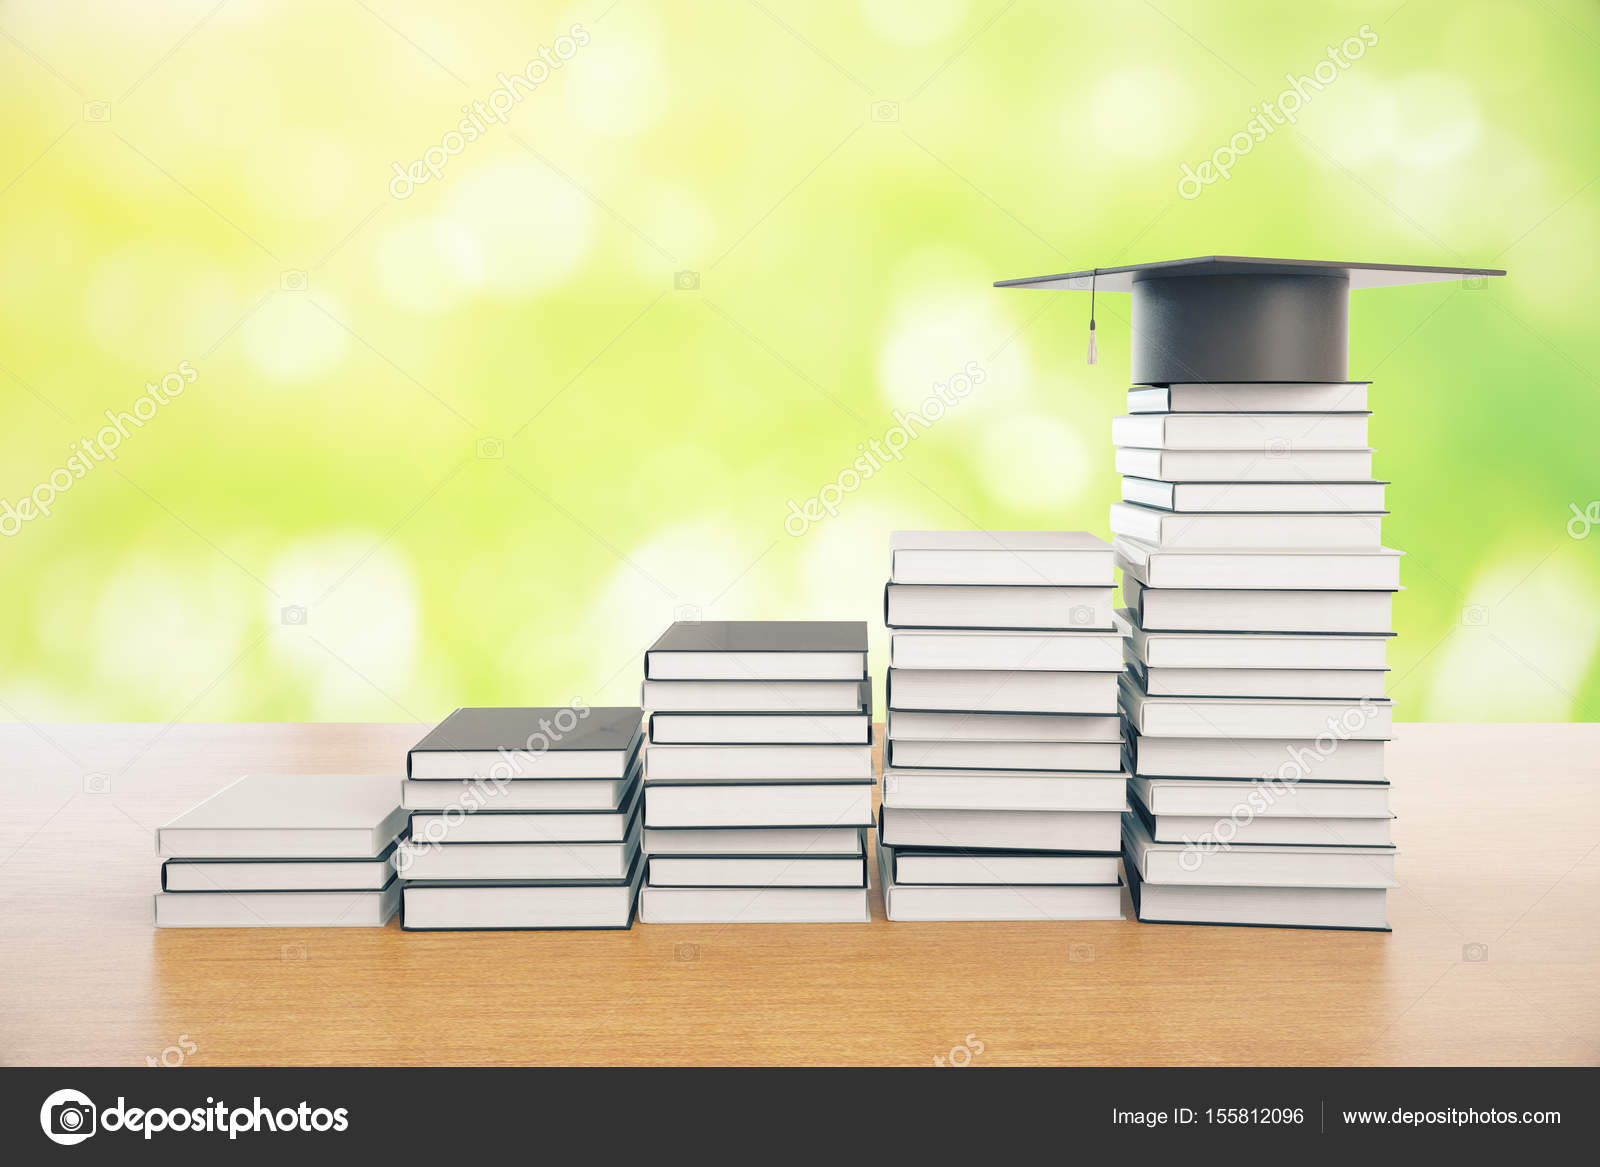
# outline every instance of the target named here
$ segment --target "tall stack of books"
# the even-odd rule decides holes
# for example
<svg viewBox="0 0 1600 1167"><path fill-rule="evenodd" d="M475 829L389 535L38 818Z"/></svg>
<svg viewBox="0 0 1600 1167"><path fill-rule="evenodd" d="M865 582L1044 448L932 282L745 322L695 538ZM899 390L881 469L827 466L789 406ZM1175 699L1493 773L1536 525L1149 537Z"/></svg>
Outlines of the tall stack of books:
<svg viewBox="0 0 1600 1167"><path fill-rule="evenodd" d="M157 852L162 856L161 888L154 901L156 927L331 927L384 925L395 911L400 894L395 869L396 838L405 824L398 777L363 775L246 775L156 831Z"/></svg>
<svg viewBox="0 0 1600 1167"><path fill-rule="evenodd" d="M409 751L402 799L410 815L409 837L401 844L397 863L403 881L401 923L406 930L521 930L631 927L641 879L640 822L642 711L639 707L592 707L576 702L560 708L464 708L456 710Z"/></svg>
<svg viewBox="0 0 1600 1167"><path fill-rule="evenodd" d="M872 821L873 768L866 622L686 621L673 624L646 653L642 703L649 714L644 766L644 846L648 869L640 917L646 923L857 922L868 920L866 832Z"/></svg>
<svg viewBox="0 0 1600 1167"><path fill-rule="evenodd" d="M885 608L890 637L884 782L878 854L886 911L890 920L1052 920L1120 918L1119 825L1126 792L1118 698L1124 638L1113 617L1113 555L1106 542L1080 532L919 532L894 533Z"/></svg>
<svg viewBox="0 0 1600 1167"><path fill-rule="evenodd" d="M1381 546L1385 483L1372 479L1365 382L1175 384L1131 388L1127 414L1112 423L1124 501L1112 505L1111 526L1132 633L1121 699L1130 729L1130 811L1125 820L1125 864L1141 921L1386 929L1386 889L1395 884L1384 749L1393 713L1384 695L1385 653L1400 553Z"/></svg>

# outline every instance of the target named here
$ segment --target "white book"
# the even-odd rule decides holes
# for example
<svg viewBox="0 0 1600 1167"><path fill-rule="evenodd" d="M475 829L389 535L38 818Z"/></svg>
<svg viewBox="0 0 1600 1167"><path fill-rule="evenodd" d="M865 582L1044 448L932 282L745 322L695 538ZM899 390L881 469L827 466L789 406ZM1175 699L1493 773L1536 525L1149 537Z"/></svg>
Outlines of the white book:
<svg viewBox="0 0 1600 1167"><path fill-rule="evenodd" d="M522 811L613 810L620 807L639 775L642 763L637 763L628 777L620 779L550 779L534 781L478 782L408 780L402 783L402 805L408 810L446 810L452 807Z"/></svg>
<svg viewBox="0 0 1600 1167"><path fill-rule="evenodd" d="M615 881L627 878L638 851L640 830L637 819L625 842L607 843L449 843L433 845L401 842L397 861L402 878L414 881L471 880L492 881L554 880L571 881Z"/></svg>
<svg viewBox="0 0 1600 1167"><path fill-rule="evenodd" d="M1388 931L1385 888L1282 887L1229 887L1138 884L1130 877L1130 891L1134 892L1138 919L1147 922L1369 930Z"/></svg>
<svg viewBox="0 0 1600 1167"><path fill-rule="evenodd" d="M1271 459L1299 450L1360 450L1368 447L1368 413L1167 413L1128 415L1112 419L1112 443L1119 447L1174 450L1253 450Z"/></svg>
<svg viewBox="0 0 1600 1167"><path fill-rule="evenodd" d="M1163 412L1240 413L1259 412L1366 412L1368 382L1288 383L1212 383L1176 383L1164 386L1134 387L1128 390L1128 410L1130 414Z"/></svg>
<svg viewBox="0 0 1600 1167"><path fill-rule="evenodd" d="M550 812L525 812L485 809L470 813L421 811L412 812L410 820L410 839L417 844L512 843L619 843L626 839L634 821L643 788L635 784L622 808L607 812L570 811Z"/></svg>
<svg viewBox="0 0 1600 1167"><path fill-rule="evenodd" d="M1122 500L1171 512L1196 513L1230 512L1311 513L1383 512L1385 507L1385 482L1181 483L1126 476L1122 478Z"/></svg>
<svg viewBox="0 0 1600 1167"><path fill-rule="evenodd" d="M892 847L1114 852L1119 848L1119 810L1091 812L1065 812L998 810L913 809L887 807L882 810L881 840Z"/></svg>
<svg viewBox="0 0 1600 1167"><path fill-rule="evenodd" d="M1299 550L1303 549L1380 548L1383 514L1277 514L1177 513L1119 501L1110 506L1110 528L1116 534L1167 549L1209 550L1238 548Z"/></svg>
<svg viewBox="0 0 1600 1167"><path fill-rule="evenodd" d="M1130 648L1131 662L1139 664L1138 674L1146 692L1152 696L1207 697L1384 698L1387 669L1365 670L1262 669L1236 668L1178 668L1144 667Z"/></svg>
<svg viewBox="0 0 1600 1167"><path fill-rule="evenodd" d="M907 809L1088 811L1121 810L1126 798L1126 777L1125 773L1031 771L934 770L890 766L884 770L882 802L884 806Z"/></svg>
<svg viewBox="0 0 1600 1167"><path fill-rule="evenodd" d="M641 690L641 702L646 712L853 712L871 704L869 683L862 680L784 681L764 680L644 680Z"/></svg>
<svg viewBox="0 0 1600 1167"><path fill-rule="evenodd" d="M1219 548L1202 550L1162 548L1120 535L1114 541L1118 565L1125 575L1147 586L1159 588L1236 589L1395 590L1399 589L1399 565L1403 552L1383 547L1330 550L1248 550Z"/></svg>
<svg viewBox="0 0 1600 1167"><path fill-rule="evenodd" d="M403 892L401 925L407 931L450 930L522 930L625 929L631 926L645 864L639 861L626 881L609 884L522 883L461 881L407 883Z"/></svg>
<svg viewBox="0 0 1600 1167"><path fill-rule="evenodd" d="M891 583L886 586L886 623L892 627L1062 630L1085 629L1114 630L1111 587L994 586L914 585Z"/></svg>
<svg viewBox="0 0 1600 1167"><path fill-rule="evenodd" d="M395 873L395 861L393 849L377 857L368 859L304 860L205 860L171 859L163 863L161 869L162 890L172 892L251 891L380 891Z"/></svg>
<svg viewBox="0 0 1600 1167"><path fill-rule="evenodd" d="M1161 779L1135 775L1129 778L1129 793L1157 815L1188 815L1311 818L1390 818L1388 782L1370 782L1246 780L1214 780L1191 778Z"/></svg>
<svg viewBox="0 0 1600 1167"><path fill-rule="evenodd" d="M1372 477L1372 449L1322 450L1290 446L1265 449L1259 443L1243 449L1164 450L1127 447L1115 451L1115 471L1121 475L1176 482L1303 482L1370 481Z"/></svg>
<svg viewBox="0 0 1600 1167"><path fill-rule="evenodd" d="M154 923L157 928L255 928L382 927L394 913L399 899L400 880L392 878L382 890L346 891L219 891L161 892L154 895Z"/></svg>
<svg viewBox="0 0 1600 1167"><path fill-rule="evenodd" d="M651 744L864 744L870 743L871 719L868 713L834 714L806 713L658 713L651 714L649 721L649 740Z"/></svg>
<svg viewBox="0 0 1600 1167"><path fill-rule="evenodd" d="M892 738L886 744L886 764L900 767L935 769L1008 770L1115 771L1121 768L1121 745L1117 742L1094 742L919 740L903 740Z"/></svg>
<svg viewBox="0 0 1600 1167"><path fill-rule="evenodd" d="M1385 635L1391 632L1392 591L1250 590L1148 588L1125 577L1122 589L1134 619L1144 630L1319 633Z"/></svg>
<svg viewBox="0 0 1600 1167"><path fill-rule="evenodd" d="M155 844L160 856L179 858L322 859L373 858L389 847L404 825L406 815L400 804L400 778L395 775L293 775L247 774L157 830Z"/></svg>
<svg viewBox="0 0 1600 1167"><path fill-rule="evenodd" d="M771 681L825 680L859 681L866 676L867 630L865 621L676 621L645 654L646 680L696 680Z"/></svg>
<svg viewBox="0 0 1600 1167"><path fill-rule="evenodd" d="M872 781L872 748L868 745L788 744L784 745L651 745L646 752L644 771L646 783L669 782L829 780L847 782Z"/></svg>
<svg viewBox="0 0 1600 1167"><path fill-rule="evenodd" d="M985 850L943 851L886 847L880 844L879 855L885 869L885 883L904 885L1109 885L1116 888L1120 883L1117 855Z"/></svg>
<svg viewBox="0 0 1600 1167"><path fill-rule="evenodd" d="M407 778L445 781L622 778L630 771L642 737L642 710L638 707L588 707L576 702L571 707L465 707L454 711L410 750L407 757Z"/></svg>
<svg viewBox="0 0 1600 1167"><path fill-rule="evenodd" d="M1154 697L1141 691L1135 679L1125 676L1122 693L1123 710L1130 727L1145 738L1164 737L1195 738L1304 739L1326 734L1354 740L1387 740L1392 734L1392 704L1386 700L1372 700L1217 697Z"/></svg>
<svg viewBox="0 0 1600 1167"><path fill-rule="evenodd" d="M897 882L891 873L892 849L881 849L880 870L886 917L892 921L914 922L1006 920L1039 921L1102 920L1122 919L1120 883L1097 885L916 885Z"/></svg>
<svg viewBox="0 0 1600 1167"><path fill-rule="evenodd" d="M825 784L703 785L676 785L652 786L646 789L645 822L648 827L708 827L869 826L872 821L872 784L829 783Z"/></svg>
<svg viewBox="0 0 1600 1167"><path fill-rule="evenodd" d="M1132 812L1122 815L1124 860L1145 884L1248 886L1389 888L1395 886L1395 849L1378 846L1303 846L1258 844L1229 846L1154 841L1144 823Z"/></svg>
<svg viewBox="0 0 1600 1167"><path fill-rule="evenodd" d="M1239 821L1226 817L1153 815L1147 824L1156 842L1194 843L1204 845L1224 837L1230 845L1391 846L1391 818L1263 817Z"/></svg>
<svg viewBox="0 0 1600 1167"><path fill-rule="evenodd" d="M944 629L940 630L898 629L890 632L890 666L900 669L1119 671L1121 666L1121 643L1126 631L1120 624L1114 631L1019 632L1000 630Z"/></svg>
<svg viewBox="0 0 1600 1167"><path fill-rule="evenodd" d="M888 670L886 696L890 710L1111 714L1116 712L1117 674L1109 672L1086 672L926 670Z"/></svg>
<svg viewBox="0 0 1600 1167"><path fill-rule="evenodd" d="M805 854L844 856L865 854L864 832L858 827L722 828L658 828L645 826L643 843L646 854L653 858L662 855L736 855L763 856Z"/></svg>
<svg viewBox="0 0 1600 1167"><path fill-rule="evenodd" d="M1383 671L1390 637L1329 634L1253 633L1218 632L1208 633L1148 631L1137 626L1129 612L1120 613L1131 623L1130 649L1146 666L1179 669L1267 669Z"/></svg>
<svg viewBox="0 0 1600 1167"><path fill-rule="evenodd" d="M887 711L886 737L895 741L1044 742L1119 742L1123 739L1120 712L1102 715L1070 714L912 711L891 709Z"/></svg>
<svg viewBox="0 0 1600 1167"><path fill-rule="evenodd" d="M844 923L867 922L870 918L866 888L724 887L648 887L641 892L640 921L651 924L820 923Z"/></svg>
<svg viewBox="0 0 1600 1167"><path fill-rule="evenodd" d="M1112 582L1112 562L1109 544L1086 532L960 531L896 531L891 534L891 578L894 582L917 584L1057 585L1102 586Z"/></svg>
<svg viewBox="0 0 1600 1167"><path fill-rule="evenodd" d="M1232 778L1245 779L1274 778L1280 781L1298 782L1306 779L1334 781L1381 781L1386 778L1383 741L1349 739L1177 738L1148 737L1133 732L1129 737L1135 775L1153 777Z"/></svg>
<svg viewBox="0 0 1600 1167"><path fill-rule="evenodd" d="M706 855L702 856L652 856L646 881L649 887L845 887L864 888L867 884L866 856L847 857L802 855L743 856Z"/></svg>

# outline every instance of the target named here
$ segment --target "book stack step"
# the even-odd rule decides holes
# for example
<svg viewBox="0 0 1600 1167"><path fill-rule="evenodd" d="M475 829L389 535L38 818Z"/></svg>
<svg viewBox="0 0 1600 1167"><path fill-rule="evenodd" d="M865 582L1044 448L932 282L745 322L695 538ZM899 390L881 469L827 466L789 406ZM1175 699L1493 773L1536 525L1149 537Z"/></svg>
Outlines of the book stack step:
<svg viewBox="0 0 1600 1167"><path fill-rule="evenodd" d="M382 927L395 912L400 894L396 872L396 840L405 826L405 813L399 804L400 778L389 775L255 775L245 775L155 832L162 889L153 899L156 927Z"/></svg>
<svg viewBox="0 0 1600 1167"><path fill-rule="evenodd" d="M1141 921L1386 929L1386 891L1395 881L1383 750L1392 728L1392 706L1384 695L1392 597L1399 588L1399 552L1382 546L1385 482L1373 480L1365 382L1139 385L1128 392L1128 415L1112 422L1123 496L1110 513L1130 631L1119 703L1129 725L1130 807L1123 824L1124 865Z"/></svg>
<svg viewBox="0 0 1600 1167"><path fill-rule="evenodd" d="M644 753L644 849L647 870L639 914L644 923L864 922L868 919L866 830L871 824L874 781L866 622L782 621L681 621L672 625L646 653L642 696L649 731Z"/></svg>
<svg viewBox="0 0 1600 1167"><path fill-rule="evenodd" d="M633 921L642 874L641 776L642 710L638 707L590 707L576 701L565 707L464 708L456 710L409 751L402 800L409 814L409 837L400 844L396 860L402 881L401 924L405 930L541 930L629 928Z"/></svg>
<svg viewBox="0 0 1600 1167"><path fill-rule="evenodd" d="M885 612L890 631L884 782L877 855L889 920L1060 920L1120 918L1119 825L1126 798L1119 691L1125 639L1112 611L1113 553L1106 542L1080 532L894 532Z"/></svg>

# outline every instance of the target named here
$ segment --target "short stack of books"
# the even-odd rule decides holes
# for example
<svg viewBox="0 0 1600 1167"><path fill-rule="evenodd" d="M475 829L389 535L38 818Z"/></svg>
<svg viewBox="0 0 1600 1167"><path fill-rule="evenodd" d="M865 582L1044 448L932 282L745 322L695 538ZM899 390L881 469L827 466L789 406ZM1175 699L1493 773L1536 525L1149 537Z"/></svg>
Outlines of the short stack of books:
<svg viewBox="0 0 1600 1167"><path fill-rule="evenodd" d="M1372 479L1365 383L1150 385L1129 390L1129 413L1112 424L1124 501L1112 505L1111 525L1132 634L1121 700L1130 728L1130 810L1124 825L1125 867L1141 921L1386 929L1386 890L1395 883L1383 746L1391 731L1392 707L1384 697L1385 659L1400 553L1381 546L1385 483Z"/></svg>
<svg viewBox="0 0 1600 1167"><path fill-rule="evenodd" d="M350 775L256 775L241 778L155 832L158 854L166 858L161 867L161 890L154 898L156 927L381 927L392 917L400 897L395 868L396 839L406 820L399 803L400 781L396 776Z"/></svg>
<svg viewBox="0 0 1600 1167"><path fill-rule="evenodd" d="M637 707L589 707L576 702L560 708L465 708L456 710L409 751L402 799L410 815L409 835L398 851L398 870L403 881L401 923L406 930L544 930L631 927L641 880L640 821L642 710Z"/></svg>
<svg viewBox="0 0 1600 1167"><path fill-rule="evenodd" d="M871 825L874 782L866 622L686 621L673 624L646 653L642 700L649 720L644 766L644 846L648 869L639 912L644 923L861 922L868 920L866 830Z"/></svg>
<svg viewBox="0 0 1600 1167"><path fill-rule="evenodd" d="M885 610L890 633L884 781L878 855L887 915L890 920L1056 920L1120 918L1119 825L1127 794L1117 682L1122 669L1123 634L1113 618L1113 550L1103 541L1082 532L895 532Z"/></svg>

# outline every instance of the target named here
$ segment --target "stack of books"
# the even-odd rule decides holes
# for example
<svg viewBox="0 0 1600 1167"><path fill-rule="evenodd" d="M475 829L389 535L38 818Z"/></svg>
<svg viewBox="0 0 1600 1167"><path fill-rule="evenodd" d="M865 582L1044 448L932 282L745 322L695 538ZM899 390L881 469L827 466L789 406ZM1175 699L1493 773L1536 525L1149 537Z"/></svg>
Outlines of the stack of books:
<svg viewBox="0 0 1600 1167"><path fill-rule="evenodd" d="M1113 618L1113 555L1106 542L1081 532L895 532L885 607L890 636L884 781L878 855L887 917L892 920L1048 920L1120 918L1119 824L1127 793L1117 683L1123 667L1123 634Z"/></svg>
<svg viewBox="0 0 1600 1167"><path fill-rule="evenodd" d="M1391 733L1392 707L1384 696L1385 656L1400 554L1381 545L1385 483L1372 479L1365 383L1174 384L1131 388L1127 415L1112 423L1124 501L1112 505L1111 526L1132 633L1121 701L1130 728L1130 811L1124 822L1125 865L1140 919L1146 921L1386 929L1386 889L1395 885L1383 743Z"/></svg>
<svg viewBox="0 0 1600 1167"><path fill-rule="evenodd" d="M402 886L401 925L408 930L501 930L627 928L632 924L642 873L640 816L642 711L639 707L590 707L577 702L562 708L459 708L409 751L402 800L410 815L409 834L397 853Z"/></svg>
<svg viewBox="0 0 1600 1167"><path fill-rule="evenodd" d="M395 912L400 892L396 876L396 840L406 820L399 803L400 780L393 776L349 775L246 775L156 831L162 890L153 897L156 927L310 927L383 926Z"/></svg>
<svg viewBox="0 0 1600 1167"><path fill-rule="evenodd" d="M684 622L674 623L646 653L642 701L649 717L644 766L644 847L648 868L640 912L645 923L855 922L868 920L866 830L871 825L874 782L866 622Z"/></svg>

